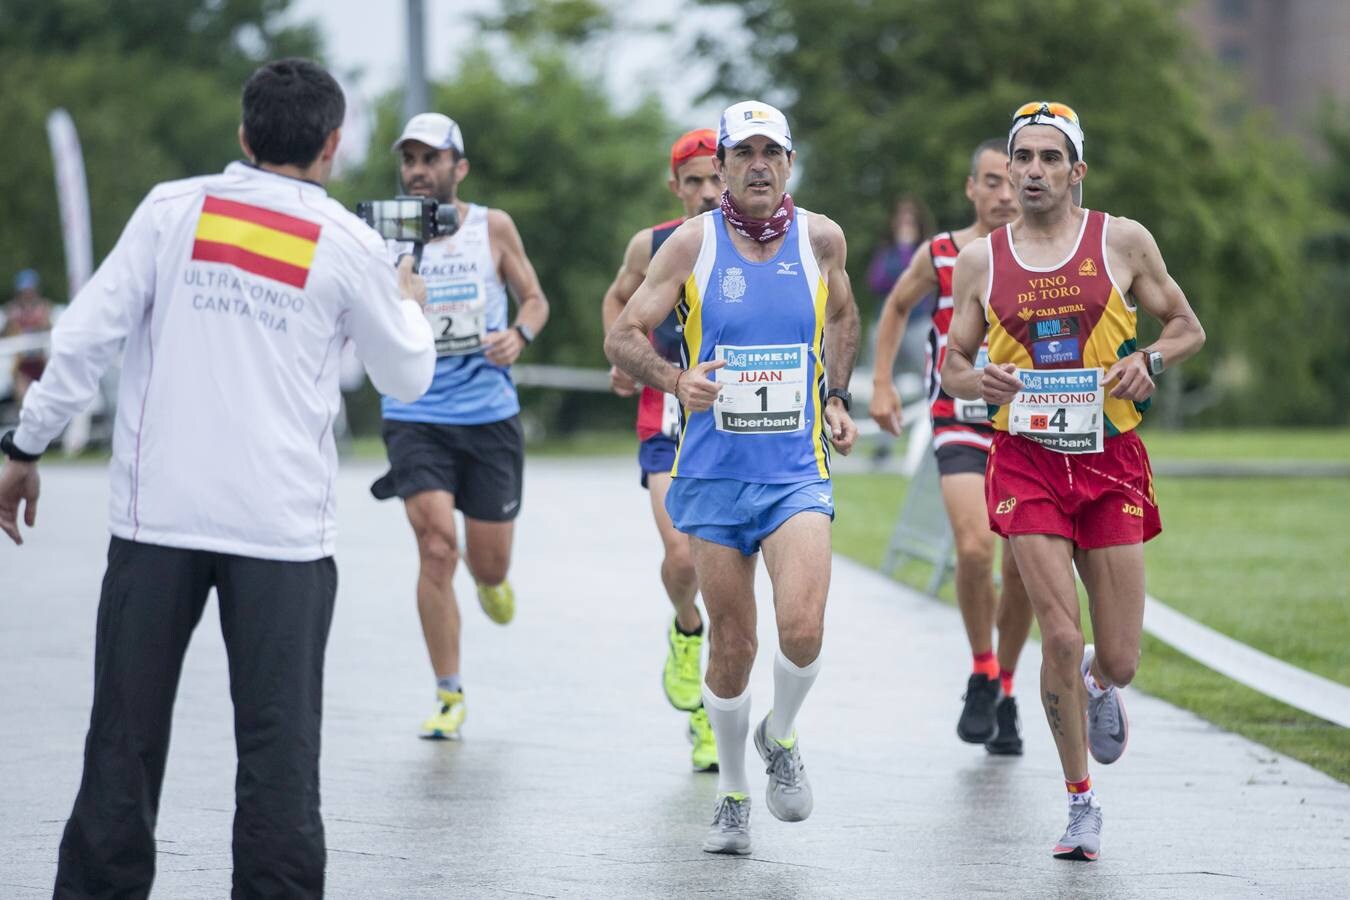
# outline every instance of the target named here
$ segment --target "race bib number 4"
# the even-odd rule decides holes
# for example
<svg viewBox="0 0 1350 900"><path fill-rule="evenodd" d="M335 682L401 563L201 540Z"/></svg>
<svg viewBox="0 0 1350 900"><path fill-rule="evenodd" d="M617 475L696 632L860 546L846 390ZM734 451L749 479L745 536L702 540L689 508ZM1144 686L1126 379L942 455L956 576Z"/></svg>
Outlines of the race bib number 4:
<svg viewBox="0 0 1350 900"><path fill-rule="evenodd" d="M1102 452L1104 430L1102 368L1043 371L1018 369L1016 374L1024 387L1013 399L1009 411L1009 431L1035 440L1050 449L1069 454Z"/></svg>
<svg viewBox="0 0 1350 900"><path fill-rule="evenodd" d="M486 332L486 299L484 287L478 280L437 286L432 291L424 313L432 325L437 357L472 354L482 349Z"/></svg>
<svg viewBox="0 0 1350 900"><path fill-rule="evenodd" d="M712 359L726 361L726 366L714 372L721 391L713 410L717 431L741 434L768 434L800 431L805 428L808 391L808 350L805 344L746 346L716 345Z"/></svg>

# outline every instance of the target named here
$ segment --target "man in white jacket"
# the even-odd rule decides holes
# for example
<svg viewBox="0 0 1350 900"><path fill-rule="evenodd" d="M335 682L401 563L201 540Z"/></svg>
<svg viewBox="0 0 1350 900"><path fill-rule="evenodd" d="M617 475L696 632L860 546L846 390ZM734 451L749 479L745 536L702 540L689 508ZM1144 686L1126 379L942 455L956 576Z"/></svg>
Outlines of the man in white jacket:
<svg viewBox="0 0 1350 900"><path fill-rule="evenodd" d="M222 174L160 184L140 203L115 247L57 325L49 367L24 400L19 427L0 440L8 460L0 471L0 529L22 544L17 513L33 528L39 489L37 457L95 394L99 376L125 347L111 465L110 544L97 621L94 698L81 787L61 843L55 896L145 896L155 875L154 832L175 694L184 653L211 587L216 589L230 670L238 762L233 843L235 896L321 897L326 853L319 807L319 762L323 661L336 590L333 420L339 405L338 352L351 339L379 391L411 401L428 389L435 361L431 329L422 313L426 287L407 260L396 273L379 236L325 193L346 104L335 80L315 63L291 58L261 66L244 85L239 142L249 162L232 163Z"/></svg>

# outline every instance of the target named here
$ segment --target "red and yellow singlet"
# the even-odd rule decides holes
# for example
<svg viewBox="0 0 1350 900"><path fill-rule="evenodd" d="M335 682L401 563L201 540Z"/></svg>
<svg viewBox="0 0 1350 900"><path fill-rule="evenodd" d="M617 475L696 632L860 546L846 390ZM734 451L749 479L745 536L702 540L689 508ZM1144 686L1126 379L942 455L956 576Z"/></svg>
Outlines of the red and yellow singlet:
<svg viewBox="0 0 1350 900"><path fill-rule="evenodd" d="M1026 265L1018 256L1008 226L999 227L989 235L991 254L990 279L984 303L988 332L989 362L1014 364L1020 368L1042 370L1094 368L1108 369L1115 361L1137 350L1136 308L1128 303L1111 273L1106 256L1106 233L1110 217L1099 211L1085 210L1077 242L1066 261L1046 268ZM1105 435L1109 437L1135 429L1148 405L1109 396L1104 397ZM999 407L992 420L996 430L1008 431L1008 407Z"/></svg>

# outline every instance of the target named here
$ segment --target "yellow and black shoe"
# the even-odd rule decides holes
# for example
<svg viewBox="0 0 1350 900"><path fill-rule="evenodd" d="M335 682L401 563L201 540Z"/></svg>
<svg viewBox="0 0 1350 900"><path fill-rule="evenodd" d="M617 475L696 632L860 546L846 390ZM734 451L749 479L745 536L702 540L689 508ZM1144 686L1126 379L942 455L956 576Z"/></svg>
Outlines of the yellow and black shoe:
<svg viewBox="0 0 1350 900"><path fill-rule="evenodd" d="M718 753L714 735L705 709L701 707L690 714L688 726L688 735L692 746L691 761L694 771L703 772L717 772L719 767Z"/></svg>
<svg viewBox="0 0 1350 900"><path fill-rule="evenodd" d="M494 586L477 583L477 594L480 605L483 610L492 621L504 625L512 621L515 610L515 599L513 589L508 581L504 581L500 584Z"/></svg>
<svg viewBox="0 0 1350 900"><path fill-rule="evenodd" d="M703 635L684 635L672 619L668 633L668 652L663 671L663 689L668 700L676 709L693 712L702 706L702 686L701 663Z"/></svg>
<svg viewBox="0 0 1350 900"><path fill-rule="evenodd" d="M425 739L442 740L458 740L460 736L460 729L466 717L464 695L462 691L453 692L442 689L437 689L437 698L439 706L437 712L423 722L420 736Z"/></svg>

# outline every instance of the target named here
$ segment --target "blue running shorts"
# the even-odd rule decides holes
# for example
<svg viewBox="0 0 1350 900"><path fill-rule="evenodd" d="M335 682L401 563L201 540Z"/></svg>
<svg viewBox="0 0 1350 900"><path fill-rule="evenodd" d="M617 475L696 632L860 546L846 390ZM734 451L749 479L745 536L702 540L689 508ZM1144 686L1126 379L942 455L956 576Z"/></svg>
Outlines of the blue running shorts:
<svg viewBox="0 0 1350 900"><path fill-rule="evenodd" d="M683 533L737 549L746 557L758 552L761 542L795 514L805 511L816 511L834 518L831 481L815 480L783 484L765 484L726 479L703 479L675 477L666 497L666 507L676 528Z"/></svg>
<svg viewBox="0 0 1350 900"><path fill-rule="evenodd" d="M639 443L638 459L641 471L641 486L648 488L648 474L669 474L674 464L677 445L676 440L663 434L659 434Z"/></svg>

